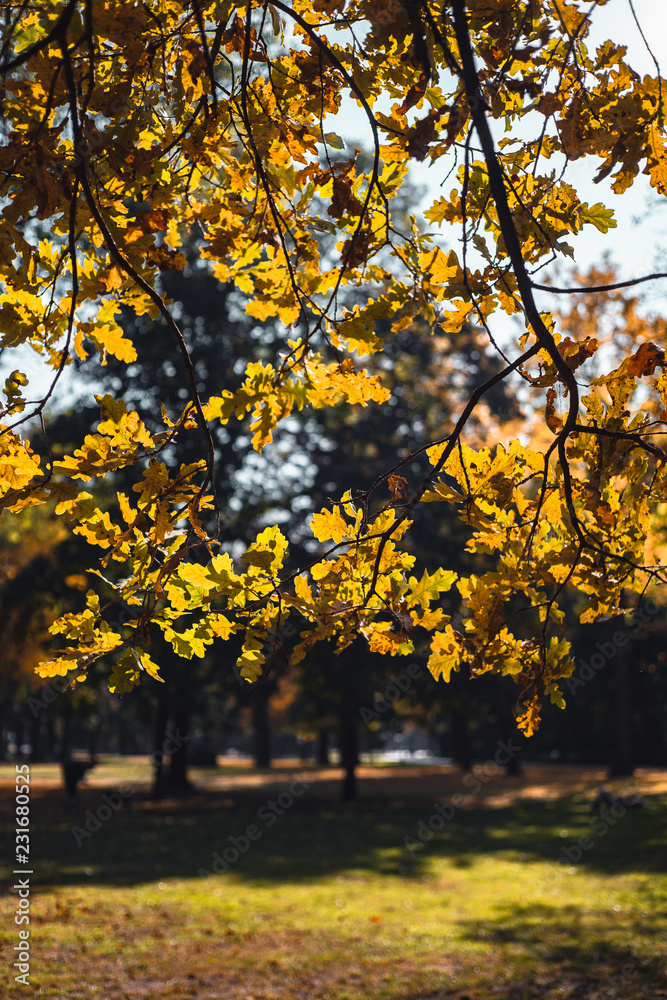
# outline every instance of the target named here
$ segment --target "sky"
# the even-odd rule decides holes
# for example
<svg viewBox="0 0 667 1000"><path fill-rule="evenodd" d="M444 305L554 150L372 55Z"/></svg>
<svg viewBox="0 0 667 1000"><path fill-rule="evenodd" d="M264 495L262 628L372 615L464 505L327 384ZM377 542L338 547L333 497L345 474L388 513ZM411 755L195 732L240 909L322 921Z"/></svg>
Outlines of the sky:
<svg viewBox="0 0 667 1000"><path fill-rule="evenodd" d="M667 269L667 199L661 198L651 191L647 178L640 176L629 190L619 197L611 191L609 180L596 185L591 182L595 161L585 157L569 165L569 177L583 199L593 203L601 201L615 210L617 229L605 236L591 226L586 226L583 233L567 241L573 245L577 267L581 270L600 264L605 253L610 254L620 280ZM639 73L655 75L655 65L635 24L629 0L610 0L597 13L588 45L592 47L609 37L628 46L628 61ZM667 0L634 0L634 9L663 74L667 77ZM347 101L331 126L351 146L357 144L369 149L370 138L364 114L354 101ZM433 165L412 161L410 176L413 182L424 189L423 209L442 194L441 183L449 167L440 162ZM6 352L2 366L20 367L30 378L33 399L48 383L38 358L27 352ZM640 286L646 310L667 312L667 279ZM55 397L60 401L67 401L76 390L75 376L71 367L65 373ZM503 317L494 318L494 332L502 341L516 334L516 324ZM444 244L456 248L461 234L452 230L438 234ZM556 296L538 292L538 303L542 309L557 306ZM556 274L553 269L545 268L539 277ZM452 185L450 180L443 190L448 191Z"/></svg>

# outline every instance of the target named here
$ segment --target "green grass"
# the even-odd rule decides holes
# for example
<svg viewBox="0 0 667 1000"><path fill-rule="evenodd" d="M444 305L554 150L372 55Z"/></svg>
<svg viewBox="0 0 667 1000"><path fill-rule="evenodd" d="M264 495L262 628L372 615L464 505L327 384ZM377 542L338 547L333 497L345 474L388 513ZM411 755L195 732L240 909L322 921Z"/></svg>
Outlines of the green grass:
<svg viewBox="0 0 667 1000"><path fill-rule="evenodd" d="M37 785L31 810L34 865L31 931L33 993L50 998L193 997L232 1000L364 1000L375 996L398 1000L584 998L589 1000L667 997L667 885L663 833L667 816L667 797L653 795L646 810L627 812L603 836L590 831L589 793L565 794L553 800L524 799L499 809L471 799L420 849L410 853L404 843L433 813L433 797L418 775L411 780L411 796L396 797L396 778L373 782L374 799L346 808L325 799L334 786L314 785L269 828L256 814L285 787L290 773L272 774L270 787L248 787L155 806L135 795L131 811L118 811L78 847L70 828L101 804L103 788L86 788L78 813L64 815L59 793ZM223 876L198 877L198 868L212 869L212 854L229 846L229 837L243 835L248 825L256 825L261 835ZM578 864L558 864L563 849L588 832L593 842ZM13 946L13 896L3 895L2 936ZM26 996L26 988L10 985L3 997ZM6 827L3 843L13 840L12 827ZM503 779L494 779L494 790L503 789ZM461 781L450 776L448 792Z"/></svg>

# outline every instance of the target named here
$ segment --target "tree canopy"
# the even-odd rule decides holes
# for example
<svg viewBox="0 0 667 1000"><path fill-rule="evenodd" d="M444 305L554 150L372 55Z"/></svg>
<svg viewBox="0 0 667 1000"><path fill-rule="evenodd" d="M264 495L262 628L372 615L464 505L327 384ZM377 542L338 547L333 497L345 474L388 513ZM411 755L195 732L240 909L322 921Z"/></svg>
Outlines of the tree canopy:
<svg viewBox="0 0 667 1000"><path fill-rule="evenodd" d="M582 622L615 615L665 575L655 523L666 499L664 353L638 322L616 351L602 348L587 324L537 307L536 291L609 302L614 278L557 288L538 273L546 263L574 255L567 240L589 225L605 234L616 225L611 207L581 201L567 167L585 157L594 181L609 177L620 194L645 173L657 195L667 193L665 99L660 72L642 77L628 65L626 48L611 39L593 49L587 42L593 16L614 31L603 1L587 6L565 0L386 0L295 0L291 2L37 0L2 4L0 309L3 361L16 349L35 351L51 376L48 389L36 400L18 361L5 382L0 444L0 501L13 514L47 502L102 554L83 610L61 616L50 628L64 646L39 672L82 681L95 659L112 658L111 690L130 691L144 672L159 680L159 667L150 656L150 628L158 628L180 657L200 656L215 641L242 639L238 670L252 684L262 677L285 640L284 623L293 614L301 632L289 653L297 663L320 641L331 640L340 651L361 635L374 653L410 654L417 635L430 634L429 670L447 680L455 669L511 675L520 687L519 724L528 735L536 728L542 693L562 704L561 684L574 670L565 628L564 594L577 592ZM407 357L416 324L438 336L453 359L444 392L470 385L452 417L445 406L441 433L368 482L356 481L319 511L303 511L308 556L294 569L285 536L276 524L259 531L239 559L226 543L216 488L214 427L241 420L259 453L298 411L374 407L392 421L391 394L382 370L399 336ZM161 319L181 358L182 407L163 408L158 431L112 392L98 397L100 423L65 455L50 450L47 417L55 386L67 367L93 354L132 365L141 346L119 324L121 310ZM269 351L205 395L175 306L164 293L164 273L203 267L244 296L246 315L275 329ZM478 573L419 565L404 537L425 503L440 504L466 524L460 536ZM405 213L400 198L412 160L427 161L444 191L420 217ZM508 435L479 433L488 417L485 399L504 382L506 395L530 401ZM366 121L370 157L345 145L345 122L352 109ZM199 432L199 457L175 464L168 459L181 435ZM523 324L517 344L497 336L502 313ZM484 347L461 357L461 330L473 324ZM108 483L120 469L133 485L110 499ZM461 614L451 615L440 597L451 590L463 601ZM119 604L133 613L126 626L117 626Z"/></svg>

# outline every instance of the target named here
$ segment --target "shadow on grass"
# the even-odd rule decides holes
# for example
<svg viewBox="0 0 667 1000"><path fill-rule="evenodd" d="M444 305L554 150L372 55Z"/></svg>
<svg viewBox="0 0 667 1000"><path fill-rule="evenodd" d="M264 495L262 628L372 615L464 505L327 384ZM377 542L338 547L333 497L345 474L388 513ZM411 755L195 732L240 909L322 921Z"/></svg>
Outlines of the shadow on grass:
<svg viewBox="0 0 667 1000"><path fill-rule="evenodd" d="M35 794L31 808L31 854L39 871L39 886L103 883L122 886L173 878L195 878L201 868L214 872L214 853L219 855L218 869L229 862L229 876L244 881L298 883L346 872L364 872L421 880L433 858L448 857L456 867L477 865L481 856L530 861L559 862L565 848L576 853L578 838L589 834L593 846L580 851L579 870L611 875L627 872L650 873L666 870L662 832L667 821L667 804L661 796L648 801L648 809L629 812L608 824L604 834L593 832L588 804L580 795L547 801L524 801L507 808L460 810L434 834L427 825L435 814L433 804L377 799L346 806L318 800L315 785L283 810L278 803L288 786L277 784L275 788L245 789L231 795L211 794L157 804L133 798L131 810L105 808L103 789L85 788L78 810L64 815L60 791L53 789ZM427 843L418 848L420 833Z"/></svg>
<svg viewBox="0 0 667 1000"><path fill-rule="evenodd" d="M556 981L562 984L570 980L578 984L577 991L571 995L578 997L599 996L596 991L603 987L606 996L625 997L640 995L664 996L662 990L667 989L667 979L662 958L647 956L646 946L639 953L634 944L640 941L644 947L663 937L664 928L654 928L644 915L623 915L622 942L619 938L617 914L610 908L608 913L598 910L588 915L576 906L553 907L542 903L498 907L493 920L464 920L459 922L459 931L464 939L477 942L486 942L493 947L529 955L530 964L548 970L557 970ZM543 994L546 983L524 985L525 996L531 997Z"/></svg>

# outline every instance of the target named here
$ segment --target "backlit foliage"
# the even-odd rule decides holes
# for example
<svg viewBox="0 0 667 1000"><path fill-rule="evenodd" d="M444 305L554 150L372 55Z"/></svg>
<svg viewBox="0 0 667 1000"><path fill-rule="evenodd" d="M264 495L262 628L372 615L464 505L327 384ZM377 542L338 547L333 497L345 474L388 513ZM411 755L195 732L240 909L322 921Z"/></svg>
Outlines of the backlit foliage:
<svg viewBox="0 0 667 1000"><path fill-rule="evenodd" d="M584 621L619 613L628 597L665 577L645 556L652 511L667 499L665 456L660 446L667 406L663 348L640 334L610 372L589 329L539 311L533 293L538 267L572 251L569 240L588 225L605 234L616 225L610 207L582 202L568 175L567 162L587 156L594 179L609 177L620 194L644 173L656 193L667 194L664 86L658 74L641 78L626 62L626 48L613 41L589 48L590 16L610 23L603 0L592 6L564 0L300 0L237 4L229 0L37 0L2 4L0 323L4 361L22 344L37 353L56 381L74 356L135 360L135 346L118 325L121 307L161 318L181 349L188 405L155 434L119 398L99 397L100 423L65 457L30 448L26 430L42 419L51 391L35 402L18 366L3 379L0 500L13 513L50 501L101 554L100 577L108 569L116 600L136 613L122 633L96 591L89 590L86 611L62 617L51 630L66 640L60 654L39 671L82 679L95 658L113 656L112 689L129 691L144 672L160 677L147 651L149 625L160 628L180 656L201 656L213 642L242 633L241 674L254 683L268 667L266 650L294 608L306 623L291 656L298 662L322 639L343 648L361 633L374 652L409 654L420 629L432 634L429 666L437 678L463 667L512 675L520 687L522 728L534 731L542 691L561 704L558 682L573 670L560 601L566 586L585 596ZM320 550L302 571L285 575L288 543L277 526L261 531L238 562L218 547L212 422L248 421L257 451L266 446L280 421L306 407L381 406L389 395L373 357L383 349L377 331L380 319L402 332L418 320L438 332L457 334L465 321L483 328L503 367L471 394L455 425L430 447L431 473L425 481L411 482L408 458L375 484L350 483L350 492L309 520ZM275 322L284 335L274 359L248 364L242 387L202 399L178 322L160 292L160 273L183 269L193 237L214 274L246 294L250 316ZM470 551L485 554L488 571L459 580L446 565L431 572L419 567L401 540L423 502L450 505L471 530ZM490 389L505 379L539 397L545 434L478 447L466 433ZM427 162L444 185L422 224L397 222L392 206L413 159ZM177 434L199 427L201 460L174 470L162 458ZM120 469L134 469L135 483L111 511L99 500L101 480ZM509 357L497 348L493 322L501 312L521 319L525 333ZM341 139L351 107L366 120L371 166ZM465 612L453 622L440 598L455 587ZM457 249L443 250L438 226L453 223ZM532 637L521 624L531 612L541 623Z"/></svg>

